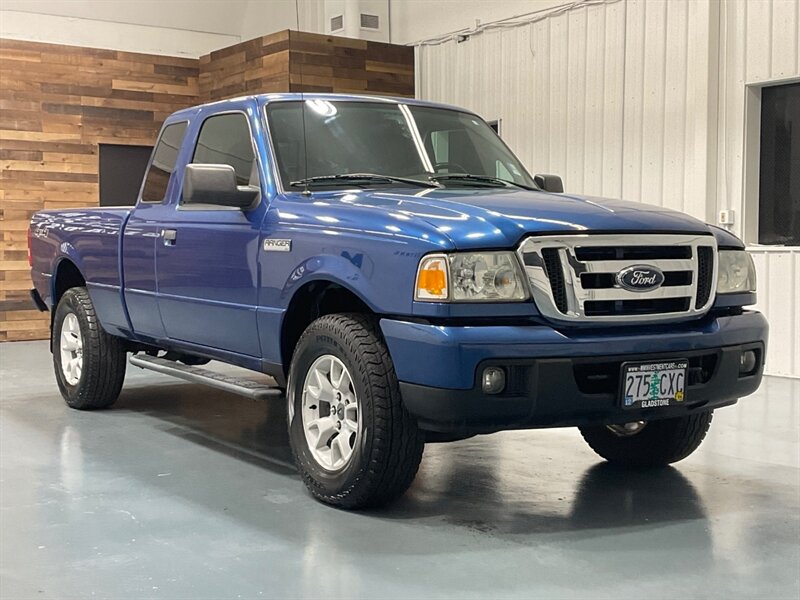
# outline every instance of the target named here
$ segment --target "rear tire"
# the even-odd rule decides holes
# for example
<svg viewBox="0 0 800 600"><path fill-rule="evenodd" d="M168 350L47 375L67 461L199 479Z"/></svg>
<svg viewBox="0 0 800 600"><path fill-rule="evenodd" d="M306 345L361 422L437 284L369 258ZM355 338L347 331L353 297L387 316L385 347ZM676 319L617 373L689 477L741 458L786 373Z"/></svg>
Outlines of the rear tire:
<svg viewBox="0 0 800 600"><path fill-rule="evenodd" d="M86 288L77 286L66 291L59 302L54 315L52 351L57 383L67 405L74 409L85 410L109 408L117 399L124 381L126 368L126 352L122 340L106 333L97 319L93 304Z"/></svg>
<svg viewBox="0 0 800 600"><path fill-rule="evenodd" d="M405 409L390 356L374 321L361 314L334 314L320 317L308 327L299 340L292 359L287 390L289 438L296 464L305 484L315 498L327 504L348 509L358 509L383 505L402 495L414 479L423 454L424 439L414 419Z"/></svg>
<svg viewBox="0 0 800 600"><path fill-rule="evenodd" d="M646 467L662 466L682 460L694 452L702 442L710 426L714 410L710 410L682 417L647 422L638 432L631 434L615 433L611 427L602 425L579 427L580 431L588 445L599 455L611 463L627 466Z"/></svg>

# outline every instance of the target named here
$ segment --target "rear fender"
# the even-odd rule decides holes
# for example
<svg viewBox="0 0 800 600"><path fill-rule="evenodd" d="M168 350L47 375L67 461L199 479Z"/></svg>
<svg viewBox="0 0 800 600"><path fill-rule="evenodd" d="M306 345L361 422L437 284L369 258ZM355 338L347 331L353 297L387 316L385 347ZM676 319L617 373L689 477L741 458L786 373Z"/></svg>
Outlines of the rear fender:
<svg viewBox="0 0 800 600"><path fill-rule="evenodd" d="M65 262L71 262L86 282L85 270L82 259L72 245L67 242L62 242L59 247L60 254L55 259L50 283L49 298L51 302L53 311L54 312L59 299L57 293L59 278L64 276L64 272L62 268Z"/></svg>

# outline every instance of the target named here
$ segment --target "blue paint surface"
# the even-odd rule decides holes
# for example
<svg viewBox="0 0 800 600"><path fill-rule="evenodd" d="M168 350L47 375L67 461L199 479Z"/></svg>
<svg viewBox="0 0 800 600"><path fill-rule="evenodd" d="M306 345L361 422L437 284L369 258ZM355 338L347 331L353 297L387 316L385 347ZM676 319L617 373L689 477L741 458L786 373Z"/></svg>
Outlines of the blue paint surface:
<svg viewBox="0 0 800 600"><path fill-rule="evenodd" d="M225 101L181 111L168 118L165 124L189 120L187 132L163 203L116 209L102 208L38 212L33 216L33 283L47 303L52 304L60 261L71 261L85 277L102 325L115 334L150 343L180 348L255 368L268 365L278 369L287 359L281 355L280 338L287 310L297 291L312 281L331 281L351 291L383 319L382 327L402 380L444 387L464 387L471 380L476 362L489 356L524 356L565 355L607 352L610 342L616 352L697 347L764 339L767 329L762 317L751 315L672 325L669 334L655 336L645 328L620 330L612 334L581 331L573 335L544 324L471 327L456 325L411 324L402 318L448 319L487 318L540 319L534 302L483 304L418 303L412 297L419 258L431 252L476 249L513 249L527 234L609 232L698 233L716 236L719 246L743 248L741 242L729 233L677 212L633 202L510 188L458 189L396 189L321 191L307 195L279 190L262 107L268 102L303 98L298 94L273 94ZM189 163L203 119L229 110L245 113L253 133L262 197L253 210L180 210L183 167ZM264 239L291 239L291 252L263 252ZM159 235L164 227L177 230L177 244L165 247ZM751 294L719 299L728 305L752 301Z"/></svg>

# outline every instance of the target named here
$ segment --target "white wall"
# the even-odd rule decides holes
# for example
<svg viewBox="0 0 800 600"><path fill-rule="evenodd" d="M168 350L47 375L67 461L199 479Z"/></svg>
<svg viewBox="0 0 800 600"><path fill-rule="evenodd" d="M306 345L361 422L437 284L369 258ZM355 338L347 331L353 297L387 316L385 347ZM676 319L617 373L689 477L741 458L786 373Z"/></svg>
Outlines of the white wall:
<svg viewBox="0 0 800 600"><path fill-rule="evenodd" d="M458 44L454 41L417 47L418 97L470 107L488 119L502 119L503 137L532 171L562 174L567 191L631 199L674 208L714 223L720 208L734 208L739 217L732 230L752 242L741 224L751 222L757 203L757 147L758 105L746 98L759 95L749 85L800 77L800 0L608 0L554 14L530 25L486 31ZM759 249L756 258L760 281L760 305L773 324L767 368L773 374L800 376L800 310L800 260L797 249ZM749 222L740 218L748 208Z"/></svg>
<svg viewBox="0 0 800 600"><path fill-rule="evenodd" d="M389 28L390 24L389 17L389 0L324 0L324 21L322 31L340 36L384 42L389 42ZM361 27L361 14L373 15L378 17L379 27L375 29L366 29ZM330 27L330 20L339 15L343 16L343 29L333 32Z"/></svg>
<svg viewBox="0 0 800 600"><path fill-rule="evenodd" d="M125 23L191 31L235 35L240 35L241 22L248 0L156 0L3 0L1 6L4 11L16 11L102 21L108 23Z"/></svg>
<svg viewBox="0 0 800 600"><path fill-rule="evenodd" d="M0 5L0 37L177 56L197 57L238 42L285 29L298 29L297 8L301 30L316 32L321 30L325 0L180 0L1 0Z"/></svg>
<svg viewBox="0 0 800 600"><path fill-rule="evenodd" d="M707 80L708 60L702 39L712 13L710 0L627 0L574 9L523 27L483 33L461 43L450 42L418 48L419 97L467 106L488 119L502 118L503 137L533 171L560 174L568 191L630 199L675 208L706 219L709 171L714 166L708 155L708 110L712 104Z"/></svg>
<svg viewBox="0 0 800 600"><path fill-rule="evenodd" d="M298 18L297 13L299 8L299 29L303 31L321 33L323 24L325 0L298 0L297 4L292 0L247 0L247 5L240 31L242 40L246 40L287 29L298 30Z"/></svg>
<svg viewBox="0 0 800 600"><path fill-rule="evenodd" d="M0 38L33 41L163 55L196 58L211 51L238 43L241 38L237 35L232 35L190 31L157 26L101 21L93 19L4 10L0 10Z"/></svg>
<svg viewBox="0 0 800 600"><path fill-rule="evenodd" d="M738 0L721 4L720 50L722 58L720 67L719 126L718 143L719 147L718 196L717 209L732 208L739 211L740 218L734 230L751 242L757 241L758 155L760 112L760 90L762 85L791 79L800 80L800 0Z"/></svg>
<svg viewBox="0 0 800 600"><path fill-rule="evenodd" d="M800 377L800 248L786 249L765 246L749 247L753 256L758 274L758 304L754 307L766 315L770 323L770 340L767 359L767 372L771 374Z"/></svg>
<svg viewBox="0 0 800 600"><path fill-rule="evenodd" d="M463 29L475 28L477 22L483 23L510 18L515 16L564 4L565 0L391 0L390 5L391 31L391 43L407 44Z"/></svg>
<svg viewBox="0 0 800 600"><path fill-rule="evenodd" d="M246 0L205 0L199 4L203 10L197 10L198 3L187 0L140 0L133 2L126 0L3 0L0 4L0 37L16 39L196 58L211 51L241 42L241 28L247 4Z"/></svg>
<svg viewBox="0 0 800 600"><path fill-rule="evenodd" d="M749 242L757 242L758 175L760 99L761 85L789 80L800 81L800 0L739 0L722 3L720 41L722 62L720 66L718 191L716 199L717 208L733 208L739 217L733 230ZM771 341L767 366L770 373L800 376L800 248L760 247L753 244L750 248L757 266L759 282L759 302L756 307L768 316L771 326Z"/></svg>

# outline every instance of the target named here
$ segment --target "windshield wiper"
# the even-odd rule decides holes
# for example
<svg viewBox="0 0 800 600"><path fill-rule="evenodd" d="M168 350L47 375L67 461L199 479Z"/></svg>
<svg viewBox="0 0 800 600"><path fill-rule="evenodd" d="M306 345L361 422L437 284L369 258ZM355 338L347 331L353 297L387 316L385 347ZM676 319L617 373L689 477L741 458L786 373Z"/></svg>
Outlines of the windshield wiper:
<svg viewBox="0 0 800 600"><path fill-rule="evenodd" d="M533 188L514 182L495 177L490 176L461 173L452 173L450 174L435 174L428 177L428 179L435 182L452 180L461 181L473 181L479 183L498 184L504 187L513 186L528 190L532 190Z"/></svg>
<svg viewBox="0 0 800 600"><path fill-rule="evenodd" d="M334 183L338 182L347 183L353 182L386 183L401 183L418 187L432 188L441 187L436 181L425 181L408 178L385 175L366 173L352 173L350 174L342 174L315 176L295 181L290 182L290 186L306 186L318 183Z"/></svg>

